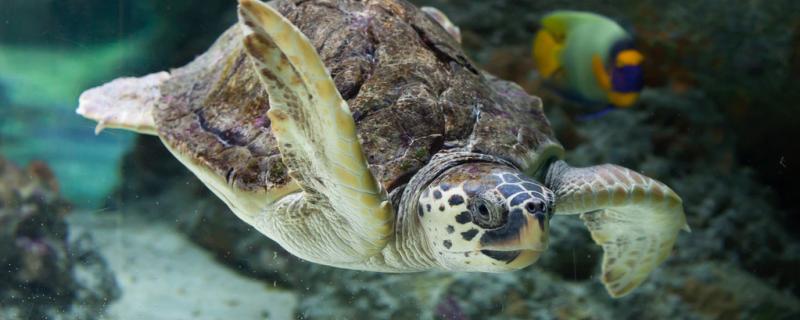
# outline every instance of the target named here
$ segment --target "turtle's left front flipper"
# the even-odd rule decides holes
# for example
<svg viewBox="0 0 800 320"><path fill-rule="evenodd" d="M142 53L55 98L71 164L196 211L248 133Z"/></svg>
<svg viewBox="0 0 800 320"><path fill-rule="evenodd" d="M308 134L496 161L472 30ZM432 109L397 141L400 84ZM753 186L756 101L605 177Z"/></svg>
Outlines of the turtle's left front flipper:
<svg viewBox="0 0 800 320"><path fill-rule="evenodd" d="M355 123L347 103L342 98L318 54L305 35L279 13L267 5L255 0L240 0L239 19L244 35L243 42L261 81L269 93L271 127L290 175L303 189L302 199L284 208L286 219L271 219L285 221L277 232L281 242L302 257L324 263L335 261L344 265L376 254L384 247L393 231L394 215L385 193L370 172L357 135ZM319 244L320 248L310 248L309 244Z"/></svg>
<svg viewBox="0 0 800 320"><path fill-rule="evenodd" d="M615 297L624 296L640 285L657 265L666 259L670 253L681 229L688 230L681 200L670 188L660 182L623 167L608 164L582 168L572 168L563 161L557 161L551 165L547 175L546 184L556 195L555 214L580 214L596 243L603 247L602 280L609 294Z"/></svg>

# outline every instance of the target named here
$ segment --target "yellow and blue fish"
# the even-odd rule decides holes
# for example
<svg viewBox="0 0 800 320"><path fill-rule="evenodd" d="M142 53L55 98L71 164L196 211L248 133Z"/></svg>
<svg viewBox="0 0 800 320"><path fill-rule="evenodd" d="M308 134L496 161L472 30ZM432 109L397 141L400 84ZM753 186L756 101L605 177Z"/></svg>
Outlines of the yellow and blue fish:
<svg viewBox="0 0 800 320"><path fill-rule="evenodd" d="M575 11L555 11L543 17L540 22L541 28L537 33L533 42L533 56L535 65L540 75L559 90L569 95L588 102L609 105L618 108L628 108L636 102L643 87L642 62L644 58L640 52L634 49L632 37L619 24L608 18L594 13Z"/></svg>

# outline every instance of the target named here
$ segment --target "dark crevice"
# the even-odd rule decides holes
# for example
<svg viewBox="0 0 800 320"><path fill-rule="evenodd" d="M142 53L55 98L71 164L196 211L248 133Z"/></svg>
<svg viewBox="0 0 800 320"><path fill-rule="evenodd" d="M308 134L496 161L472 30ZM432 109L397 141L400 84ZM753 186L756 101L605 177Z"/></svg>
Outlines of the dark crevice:
<svg viewBox="0 0 800 320"><path fill-rule="evenodd" d="M230 129L226 130L221 130L210 126L204 115L203 111L198 109L199 110L194 110L194 114L197 116L199 124L203 130L212 134L222 143L226 146L238 146L242 147L247 145L248 143L243 139L242 135Z"/></svg>
<svg viewBox="0 0 800 320"><path fill-rule="evenodd" d="M476 75L480 75L480 73L463 55L459 54L454 57L446 52L439 48L439 45L430 38L425 31L421 29L417 26L412 24L412 27L415 31L419 37L421 41L429 50L433 52L437 59L444 63L444 64L449 66L450 62L455 62L460 66L465 68L471 72Z"/></svg>
<svg viewBox="0 0 800 320"><path fill-rule="evenodd" d="M433 155L438 154L444 147L444 134L441 134L439 138L435 139L433 143L431 145L429 152L429 157Z"/></svg>
<svg viewBox="0 0 800 320"><path fill-rule="evenodd" d="M294 3L294 5L296 8L302 6L311 1L312 0L299 0Z"/></svg>
<svg viewBox="0 0 800 320"><path fill-rule="evenodd" d="M371 77L378 62L376 53L379 42L375 36L372 27L372 22L368 21L366 28L367 42L368 46L358 56L365 57L368 62L367 66L362 70L363 72L361 79L351 87L345 88L344 92L341 92L342 96L346 101L357 97L360 92L362 87ZM341 52L345 52L345 50L338 50Z"/></svg>
<svg viewBox="0 0 800 320"><path fill-rule="evenodd" d="M229 83L231 78L235 75L239 73L239 69L244 66L244 64L247 59L247 55L245 54L241 54L236 57L236 58L232 67L232 71L227 73L226 77L219 82L221 86L221 84L225 84Z"/></svg>
<svg viewBox="0 0 800 320"><path fill-rule="evenodd" d="M229 168L226 173L226 181L229 185L231 183L233 176L234 170L233 168Z"/></svg>
<svg viewBox="0 0 800 320"><path fill-rule="evenodd" d="M362 78L357 81L351 85L341 88L341 95L344 100L348 101L352 99L357 97L360 92L363 85L365 81L366 80Z"/></svg>
<svg viewBox="0 0 800 320"><path fill-rule="evenodd" d="M346 14L347 12L338 6L332 3L313 1L302 1L295 4L297 5L295 6L299 7L307 4L326 8L333 9L340 12L340 13L344 13Z"/></svg>
<svg viewBox="0 0 800 320"><path fill-rule="evenodd" d="M444 148L443 135L441 135L432 142L428 149L428 155L422 159L415 159L424 165L428 163L432 156L440 152ZM390 191L397 187L407 184L411 179L420 170L412 170L407 172L402 173L399 177L389 182L386 187L388 191ZM411 146L409 144L409 149Z"/></svg>
<svg viewBox="0 0 800 320"><path fill-rule="evenodd" d="M415 171L411 171L403 173L400 176L393 180L389 181L386 185L386 189L390 192L394 190L394 189L407 184L411 179L417 172L416 169Z"/></svg>

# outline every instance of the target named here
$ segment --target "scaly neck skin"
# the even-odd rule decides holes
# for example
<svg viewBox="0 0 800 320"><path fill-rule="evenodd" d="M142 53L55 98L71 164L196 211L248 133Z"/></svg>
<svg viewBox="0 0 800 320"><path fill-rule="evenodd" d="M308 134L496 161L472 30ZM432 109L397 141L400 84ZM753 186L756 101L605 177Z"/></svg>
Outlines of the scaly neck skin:
<svg viewBox="0 0 800 320"><path fill-rule="evenodd" d="M485 155L465 152L450 152L437 155L411 179L403 191L396 212L397 216L394 241L384 250L384 259L387 267L409 272L436 269L446 269L434 257L428 241L417 215L419 197L428 184L448 169L469 162L486 162L499 163L510 166L510 164L501 159Z"/></svg>
<svg viewBox="0 0 800 320"><path fill-rule="evenodd" d="M395 228L395 235L394 240L383 251L384 259L386 266L401 272L407 272L424 271L434 269L438 269L438 265L426 241L419 222L414 215L398 215L397 224Z"/></svg>

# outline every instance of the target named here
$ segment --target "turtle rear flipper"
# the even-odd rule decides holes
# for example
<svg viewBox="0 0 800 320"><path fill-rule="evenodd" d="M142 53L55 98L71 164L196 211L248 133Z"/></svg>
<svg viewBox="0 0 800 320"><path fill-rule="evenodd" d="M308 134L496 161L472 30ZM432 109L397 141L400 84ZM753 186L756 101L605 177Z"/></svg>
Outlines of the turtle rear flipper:
<svg viewBox="0 0 800 320"><path fill-rule="evenodd" d="M682 229L689 231L683 210L681 199L668 187L662 183L625 168L608 164L584 168L572 168L562 161L556 161L547 174L547 184L556 194L556 214L580 214L594 241L603 247L604 253L602 265L602 281L611 296L620 297L629 293L643 282L654 268L668 257L676 240L678 232Z"/></svg>
<svg viewBox="0 0 800 320"><path fill-rule="evenodd" d="M79 106L76 112L89 119L97 121L95 132L97 134L105 128L116 128L129 130L144 134L157 135L152 115L152 110L160 97L160 84L169 78L169 73L163 71L136 78L121 78L92 89L83 92L79 99Z"/></svg>

